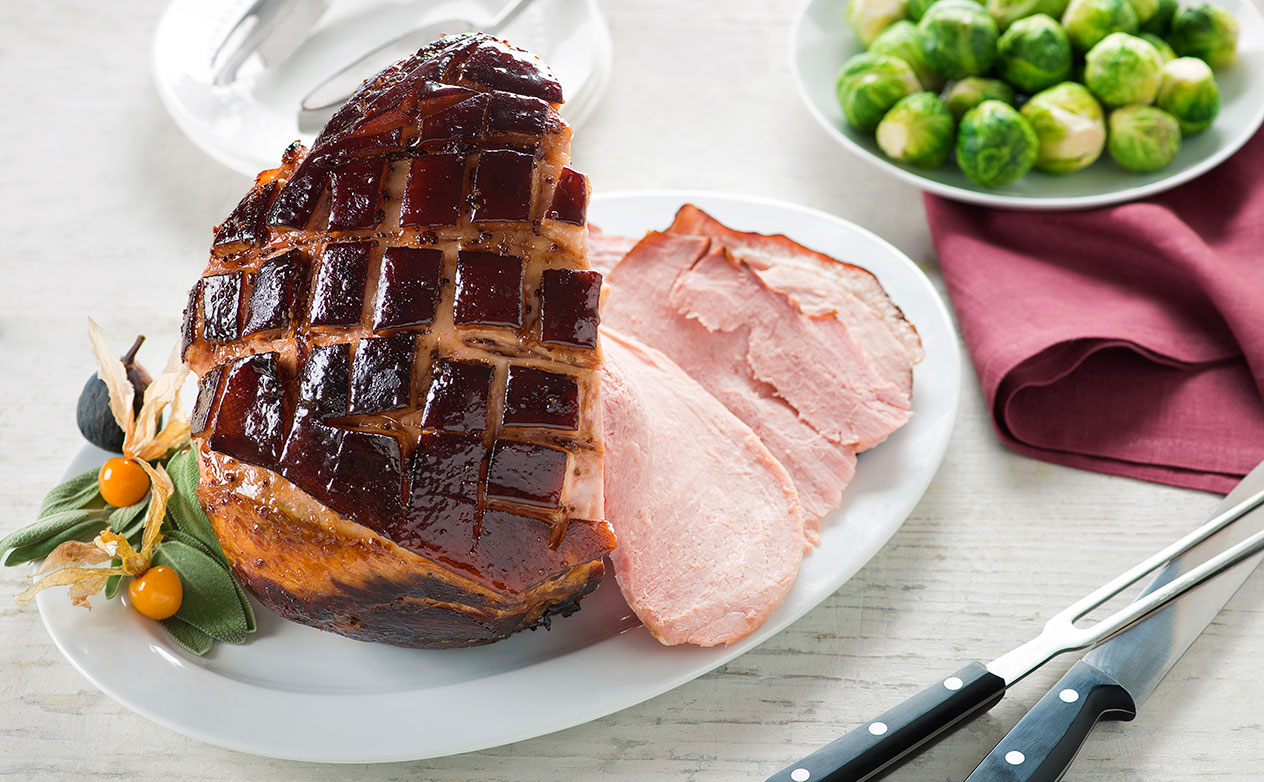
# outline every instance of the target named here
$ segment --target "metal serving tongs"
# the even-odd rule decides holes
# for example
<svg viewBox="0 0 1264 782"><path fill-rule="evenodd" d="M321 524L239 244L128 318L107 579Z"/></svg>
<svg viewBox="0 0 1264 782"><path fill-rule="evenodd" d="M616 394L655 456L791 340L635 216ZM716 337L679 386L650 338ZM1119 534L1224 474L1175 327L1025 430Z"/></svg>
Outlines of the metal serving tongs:
<svg viewBox="0 0 1264 782"><path fill-rule="evenodd" d="M492 15L482 19L473 19L466 16L448 15L408 29L371 49L324 78L301 99L298 109L298 126L307 133L319 130L364 80L444 34L467 32L476 30L495 35L513 23L536 0L509 0ZM331 4L331 0L256 0L243 14L213 53L210 64L211 83L218 87L228 85L236 79L243 64L253 55L259 55L269 67L277 65L296 51Z"/></svg>
<svg viewBox="0 0 1264 782"><path fill-rule="evenodd" d="M444 34L468 32L475 29L493 36L506 28L523 13L534 0L509 0L494 15L480 22L464 17L443 18L406 31L375 47L327 77L306 94L300 103L299 116L300 127L321 126L341 107L365 79Z"/></svg>
<svg viewBox="0 0 1264 782"><path fill-rule="evenodd" d="M1264 463L1256 467L1227 498L1232 503L1202 526L1055 615L1036 638L985 664L974 662L769 778L767 782L863 782L887 771L933 741L1000 702L1006 690L1058 654L1103 643L1157 612L1177 597L1264 550ZM1228 526L1248 515L1253 534L1192 568L1180 557ZM1140 598L1087 628L1076 627L1075 622L1165 564L1169 567ZM1187 620L1191 625L1177 656L1212 619L1237 586L1232 584L1221 600L1203 601L1210 603ZM1011 775L1013 765L1023 753L999 748L1000 765L993 765L987 779L1036 779ZM1244 571L1232 577L1239 584L1250 574Z"/></svg>
<svg viewBox="0 0 1264 782"><path fill-rule="evenodd" d="M329 7L331 0L256 0L236 22L212 55L210 64L211 82L215 87L222 87L234 81L242 65L251 55L258 54L271 65L294 53L310 30Z"/></svg>

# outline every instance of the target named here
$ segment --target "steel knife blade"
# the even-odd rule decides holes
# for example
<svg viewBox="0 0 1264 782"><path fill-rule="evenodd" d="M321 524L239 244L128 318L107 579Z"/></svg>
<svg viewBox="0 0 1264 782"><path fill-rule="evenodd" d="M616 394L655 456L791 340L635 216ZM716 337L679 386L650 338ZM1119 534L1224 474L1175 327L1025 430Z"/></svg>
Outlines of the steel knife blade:
<svg viewBox="0 0 1264 782"><path fill-rule="evenodd" d="M1164 607L1149 618L1092 649L1025 715L969 776L966 782L1055 782L1063 776L1096 723L1104 719L1131 720L1167 674L1264 559L1262 554L1244 561ZM1229 547L1264 529L1263 505L1173 561L1160 571L1141 597L1189 571ZM1213 516L1264 488L1264 463L1253 470L1228 494Z"/></svg>

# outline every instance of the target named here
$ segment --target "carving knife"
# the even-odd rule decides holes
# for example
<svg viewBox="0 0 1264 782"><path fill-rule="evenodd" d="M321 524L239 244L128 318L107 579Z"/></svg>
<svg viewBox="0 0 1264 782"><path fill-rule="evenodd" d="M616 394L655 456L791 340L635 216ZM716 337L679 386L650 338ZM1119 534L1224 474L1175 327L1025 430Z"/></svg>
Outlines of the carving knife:
<svg viewBox="0 0 1264 782"><path fill-rule="evenodd" d="M1135 626L1193 587L1203 585L1193 596L1201 598L1184 609L1167 613L1166 650L1151 653L1149 672L1126 677L1143 699L1259 563L1264 542L1264 463L1256 467L1220 505L1223 509L1201 527L1076 602L1049 620L1039 636L986 664L973 662L771 777L766 782L864 782L880 776L918 751L1001 701L1007 689L1059 653L1097 645ZM1068 702L1094 717L1088 728L1103 715L1125 717L1136 709L1133 697L1122 684L1119 689L1091 688ZM1043 764L1039 747L1029 742L1027 750L998 747L1002 767L984 762L972 780L1055 780L1059 777L996 776L996 768L1029 771ZM1165 568L1140 598L1092 626L1079 628L1074 622L1159 568ZM1133 639L1165 637L1162 621L1147 636L1135 635ZM1205 582L1240 564L1226 581ZM1113 656L1126 645L1102 653ZM1079 746L1049 741L1061 747ZM1065 729L1054 738L1072 733ZM1202 545L1214 535L1216 541Z"/></svg>
<svg viewBox="0 0 1264 782"><path fill-rule="evenodd" d="M969 777L966 782L1055 782L1060 780L1098 720L1130 720L1169 671L1262 561L1257 555L1164 608L1147 619L1090 651L1024 716ZM1216 536L1170 563L1141 595L1147 595L1226 548L1264 529L1264 508L1248 514ZM1221 512L1264 487L1264 475L1258 467L1228 495L1217 511Z"/></svg>

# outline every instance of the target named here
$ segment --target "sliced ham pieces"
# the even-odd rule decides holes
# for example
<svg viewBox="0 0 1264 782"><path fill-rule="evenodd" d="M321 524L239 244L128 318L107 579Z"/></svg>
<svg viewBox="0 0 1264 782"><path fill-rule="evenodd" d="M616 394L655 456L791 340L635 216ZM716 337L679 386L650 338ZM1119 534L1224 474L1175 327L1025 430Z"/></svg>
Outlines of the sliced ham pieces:
<svg viewBox="0 0 1264 782"><path fill-rule="evenodd" d="M752 267L729 252L722 238L651 232L607 276L609 291L602 315L605 323L662 350L756 432L790 474L800 494L811 543L819 538L819 519L837 507L854 471L855 453L878 443L908 419L912 358L880 314L846 291L832 293L827 299L854 302L849 310L803 312L797 298L769 286ZM809 256L798 276L801 281L815 273L820 289L837 285L832 270ZM883 360L874 361L869 344L876 342L886 347Z"/></svg>
<svg viewBox="0 0 1264 782"><path fill-rule="evenodd" d="M725 226L695 206L688 203L680 209L668 231L677 234L711 237L722 244L737 258L745 264L769 287L791 297L803 315L834 315L847 324L874 364L911 394L912 366L922 360L922 346L915 327L907 321L873 274L865 269L808 249L785 236L739 232ZM606 243L613 248L612 238L605 236Z"/></svg>
<svg viewBox="0 0 1264 782"><path fill-rule="evenodd" d="M711 239L650 232L606 277L608 291L602 314L604 324L658 347L708 390L759 436L772 453L786 468L799 491L811 542L819 540L819 519L839 504L842 491L852 477L855 463L855 449L832 442L801 420L795 410L783 399L777 396L773 387L756 379L746 362L748 346L743 332L714 332L677 310L661 291L671 291L678 280L710 251Z"/></svg>
<svg viewBox="0 0 1264 782"><path fill-rule="evenodd" d="M607 275L601 315L606 363L602 373L604 433L608 457L604 483L606 516L619 542L611 557L620 588L638 617L662 643L729 644L756 629L783 599L804 553L820 540L820 519L837 507L854 472L857 453L881 443L911 416L912 367L922 356L918 335L870 272L805 248L785 237L735 232L691 205L683 207L667 232L651 232L638 242L590 230L590 261Z"/></svg>
<svg viewBox="0 0 1264 782"><path fill-rule="evenodd" d="M711 333L741 334L746 344L745 361L749 372L792 406L803 421L831 441L861 451L877 445L906 421L909 415L909 393L903 375L911 373L906 363L902 373L885 373L875 366L850 326L832 315L801 315L786 296L768 287L749 267L737 261L723 249L714 248L676 279L668 297L669 304L685 317L701 324Z"/></svg>
<svg viewBox="0 0 1264 782"><path fill-rule="evenodd" d="M611 557L622 593L641 621L664 644L688 643L704 646L732 643L756 629L779 605L792 584L805 549L804 522L795 488L785 469L751 429L664 354L616 332L603 330L604 361L602 394L607 463L618 467L606 470L605 510L619 543Z"/></svg>

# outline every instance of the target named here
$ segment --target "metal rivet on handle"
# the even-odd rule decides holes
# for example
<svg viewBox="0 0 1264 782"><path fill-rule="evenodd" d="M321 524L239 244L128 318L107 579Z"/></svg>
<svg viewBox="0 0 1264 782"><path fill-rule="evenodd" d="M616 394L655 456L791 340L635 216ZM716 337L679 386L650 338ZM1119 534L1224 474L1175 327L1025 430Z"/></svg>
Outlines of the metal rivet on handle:
<svg viewBox="0 0 1264 782"><path fill-rule="evenodd" d="M1073 703L1078 700L1079 694L1076 690L1068 688L1061 691L1059 695L1060 700L1067 703Z"/></svg>
<svg viewBox="0 0 1264 782"><path fill-rule="evenodd" d="M1022 752L1016 751L1010 751L1005 756L1006 762L1013 766L1021 765L1025 760L1025 756Z"/></svg>
<svg viewBox="0 0 1264 782"><path fill-rule="evenodd" d="M944 686L949 690L956 691L962 688L963 684L963 680L956 676L950 677L944 681Z"/></svg>
<svg viewBox="0 0 1264 782"><path fill-rule="evenodd" d="M807 768L796 768L791 773L791 779L795 782L806 782L810 779L811 773Z"/></svg>
<svg viewBox="0 0 1264 782"><path fill-rule="evenodd" d="M875 736L880 736L885 734L889 728L884 722L873 722L868 727L868 731Z"/></svg>

